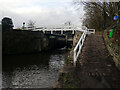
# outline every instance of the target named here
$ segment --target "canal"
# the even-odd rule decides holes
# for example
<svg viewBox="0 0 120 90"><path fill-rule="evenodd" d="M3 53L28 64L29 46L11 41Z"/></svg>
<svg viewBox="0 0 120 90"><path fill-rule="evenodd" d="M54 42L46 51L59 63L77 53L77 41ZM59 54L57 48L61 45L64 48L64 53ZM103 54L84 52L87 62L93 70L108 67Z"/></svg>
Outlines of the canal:
<svg viewBox="0 0 120 90"><path fill-rule="evenodd" d="M2 74L2 84L3 88L51 88L54 84L55 86L56 81L58 78L58 74L59 70L64 66L65 53L66 55L67 51L66 49L61 49L53 51L39 53L33 54L15 55L3 55L3 60L2 58L3 63L2 65L3 69Z"/></svg>

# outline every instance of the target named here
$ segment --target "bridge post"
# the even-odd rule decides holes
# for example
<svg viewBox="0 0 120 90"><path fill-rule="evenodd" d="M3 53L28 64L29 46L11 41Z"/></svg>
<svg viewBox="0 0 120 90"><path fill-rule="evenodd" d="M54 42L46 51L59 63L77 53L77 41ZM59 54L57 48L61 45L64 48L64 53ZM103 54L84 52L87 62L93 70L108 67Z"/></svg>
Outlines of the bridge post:
<svg viewBox="0 0 120 90"><path fill-rule="evenodd" d="M51 28L51 34L53 34L53 28Z"/></svg>
<svg viewBox="0 0 120 90"><path fill-rule="evenodd" d="M43 26L43 32L45 35L45 29L44 31L45 28Z"/></svg>
<svg viewBox="0 0 120 90"><path fill-rule="evenodd" d="M61 30L61 34L63 34L63 30Z"/></svg>
<svg viewBox="0 0 120 90"><path fill-rule="evenodd" d="M73 26L73 29L72 34L75 34L75 26Z"/></svg>
<svg viewBox="0 0 120 90"><path fill-rule="evenodd" d="M75 32L75 30L73 30L72 33L73 35Z"/></svg>
<svg viewBox="0 0 120 90"><path fill-rule="evenodd" d="M53 34L53 30L51 30L51 34Z"/></svg>
<svg viewBox="0 0 120 90"><path fill-rule="evenodd" d="M43 30L44 35L45 33L45 31Z"/></svg>
<svg viewBox="0 0 120 90"><path fill-rule="evenodd" d="M34 26L33 28L35 32L36 27Z"/></svg>

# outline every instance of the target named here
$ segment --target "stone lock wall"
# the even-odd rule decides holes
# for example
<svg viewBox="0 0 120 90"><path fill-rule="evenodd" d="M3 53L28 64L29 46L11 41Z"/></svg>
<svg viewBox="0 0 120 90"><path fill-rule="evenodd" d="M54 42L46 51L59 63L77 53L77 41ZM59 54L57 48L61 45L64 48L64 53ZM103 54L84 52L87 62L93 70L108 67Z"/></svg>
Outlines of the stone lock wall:
<svg viewBox="0 0 120 90"><path fill-rule="evenodd" d="M59 48L63 48L66 44L65 39L63 40L59 40L60 37L59 36L56 38L50 38L50 36L48 36L39 31L31 31L23 30L25 31L19 30L13 30L11 31L4 31L2 34L2 53L5 54L17 54L32 53L38 53L38 52L51 50Z"/></svg>
<svg viewBox="0 0 120 90"><path fill-rule="evenodd" d="M113 59L117 68L120 70L120 46L117 45L112 43L109 38L107 34L107 30L105 30L103 35L104 37L104 41L105 39L106 46L108 50L111 55L112 57L113 55Z"/></svg>

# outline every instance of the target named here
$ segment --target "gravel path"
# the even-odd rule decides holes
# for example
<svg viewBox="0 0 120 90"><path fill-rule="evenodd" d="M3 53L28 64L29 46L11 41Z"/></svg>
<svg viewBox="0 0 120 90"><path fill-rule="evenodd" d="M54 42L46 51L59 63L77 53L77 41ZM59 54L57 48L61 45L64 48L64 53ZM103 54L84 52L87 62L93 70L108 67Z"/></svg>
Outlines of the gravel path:
<svg viewBox="0 0 120 90"><path fill-rule="evenodd" d="M79 87L82 88L120 88L120 71L116 68L111 56L109 54L106 48L102 35L88 35L84 43L84 47L83 47L81 55L79 60L78 61L77 66L75 70L76 79L79 83Z"/></svg>

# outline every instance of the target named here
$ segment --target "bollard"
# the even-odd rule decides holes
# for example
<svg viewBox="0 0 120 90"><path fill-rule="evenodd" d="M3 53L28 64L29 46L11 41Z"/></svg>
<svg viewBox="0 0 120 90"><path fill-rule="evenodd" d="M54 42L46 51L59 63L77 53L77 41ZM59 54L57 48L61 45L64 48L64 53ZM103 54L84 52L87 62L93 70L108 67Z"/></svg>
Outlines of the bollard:
<svg viewBox="0 0 120 90"><path fill-rule="evenodd" d="M114 29L110 29L112 30L109 30L109 38L112 38L113 37Z"/></svg>

